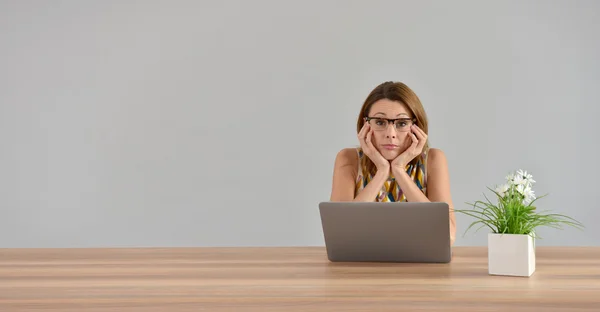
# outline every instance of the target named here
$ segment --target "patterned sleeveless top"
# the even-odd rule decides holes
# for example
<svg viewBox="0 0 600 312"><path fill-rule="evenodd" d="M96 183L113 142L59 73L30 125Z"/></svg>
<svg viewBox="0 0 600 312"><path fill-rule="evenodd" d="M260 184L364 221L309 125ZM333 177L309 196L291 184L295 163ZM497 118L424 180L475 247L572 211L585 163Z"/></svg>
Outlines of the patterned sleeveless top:
<svg viewBox="0 0 600 312"><path fill-rule="evenodd" d="M379 192L376 198L376 202L403 202L407 200L401 189L393 176L390 176ZM414 165L410 164L406 166L406 171L420 189L426 194L426 166L420 160ZM357 152L359 157L358 166L358 173L356 181L355 196L371 181L373 177L372 174L367 174L363 169L361 163L363 157L366 157L360 147L358 147ZM423 154L423 159L427 155Z"/></svg>

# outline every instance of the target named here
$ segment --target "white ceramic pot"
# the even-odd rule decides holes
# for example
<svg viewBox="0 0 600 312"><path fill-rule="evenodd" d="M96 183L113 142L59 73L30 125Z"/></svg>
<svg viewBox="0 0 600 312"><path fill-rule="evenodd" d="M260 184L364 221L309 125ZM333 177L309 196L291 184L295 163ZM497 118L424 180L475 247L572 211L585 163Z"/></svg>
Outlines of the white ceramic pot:
<svg viewBox="0 0 600 312"><path fill-rule="evenodd" d="M536 268L535 245L535 239L529 235L506 234L488 233L488 267L490 275L522 276L527 277L531 276L534 272Z"/></svg>

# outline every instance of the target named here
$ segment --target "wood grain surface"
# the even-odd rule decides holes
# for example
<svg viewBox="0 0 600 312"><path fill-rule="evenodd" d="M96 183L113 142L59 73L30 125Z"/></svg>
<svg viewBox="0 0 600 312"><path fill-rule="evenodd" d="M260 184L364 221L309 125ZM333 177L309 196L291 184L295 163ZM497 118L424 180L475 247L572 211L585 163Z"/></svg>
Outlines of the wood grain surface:
<svg viewBox="0 0 600 312"><path fill-rule="evenodd" d="M537 247L537 270L530 278L487 275L487 247L455 247L451 264L355 263L332 263L327 260L325 249L321 247L291 247L287 248L225 248L45 249L0 249L0 311L220 311L504 311L600 311L600 247Z"/></svg>

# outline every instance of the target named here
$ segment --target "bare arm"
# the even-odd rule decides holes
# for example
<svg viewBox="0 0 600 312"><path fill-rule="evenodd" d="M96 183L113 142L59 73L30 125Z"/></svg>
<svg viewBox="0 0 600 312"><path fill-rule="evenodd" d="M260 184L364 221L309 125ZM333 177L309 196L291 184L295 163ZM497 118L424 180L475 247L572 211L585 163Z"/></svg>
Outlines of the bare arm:
<svg viewBox="0 0 600 312"><path fill-rule="evenodd" d="M456 233L456 222L452 199L451 200L450 182L448 166L446 157L442 150L436 149L430 149L428 158L427 193L428 198L433 202L446 202L449 206L450 231L451 243L454 244Z"/></svg>
<svg viewBox="0 0 600 312"><path fill-rule="evenodd" d="M394 169L394 175L400 187L403 191L408 202L446 202L449 206L450 232L451 244L454 244L456 232L456 224L450 190L450 182L447 161L445 155L441 150L432 148L429 152L427 168L427 196L422 192L406 172L397 172Z"/></svg>
<svg viewBox="0 0 600 312"><path fill-rule="evenodd" d="M357 170L358 164L358 156L356 150L352 148L342 150L337 154L334 167L332 190L330 200L333 201L350 201L371 202L375 201L377 195L383 186L388 177L387 173L383 173L377 172L373 178L364 189L362 189L356 197L354 196L356 179L358 174Z"/></svg>
<svg viewBox="0 0 600 312"><path fill-rule="evenodd" d="M400 171L393 168L393 173L396 180L402 191L406 197L407 202L427 202L431 201L428 198L415 183L414 181L406 171Z"/></svg>

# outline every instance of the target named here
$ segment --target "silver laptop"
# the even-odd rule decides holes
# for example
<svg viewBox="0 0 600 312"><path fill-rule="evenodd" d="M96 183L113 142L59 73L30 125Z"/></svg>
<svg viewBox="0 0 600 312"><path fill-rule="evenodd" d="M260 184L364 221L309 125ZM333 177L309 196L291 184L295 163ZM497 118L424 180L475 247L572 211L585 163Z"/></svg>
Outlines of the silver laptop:
<svg viewBox="0 0 600 312"><path fill-rule="evenodd" d="M449 224L449 207L447 203L439 202L428 203L409 202L320 202L319 208L327 254L330 261L335 262L398 262L421 263L447 263L451 261L451 252Z"/></svg>

